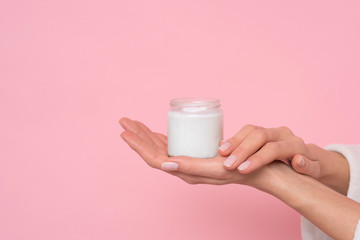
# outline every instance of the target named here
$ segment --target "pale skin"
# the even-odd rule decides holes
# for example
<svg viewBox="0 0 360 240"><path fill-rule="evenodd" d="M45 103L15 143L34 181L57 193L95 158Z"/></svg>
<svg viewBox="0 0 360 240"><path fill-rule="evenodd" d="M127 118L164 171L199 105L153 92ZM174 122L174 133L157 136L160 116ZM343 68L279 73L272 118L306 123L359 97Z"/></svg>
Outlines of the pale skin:
<svg viewBox="0 0 360 240"><path fill-rule="evenodd" d="M305 144L302 139L294 135L292 131L286 127L272 128L266 128L250 125L246 125L237 133L219 147L219 154L228 157L224 162L224 167L229 170L236 169L242 174L247 174L277 159L285 162L289 161L294 169L298 172L310 176L346 196L349 182L349 167L347 161L341 154L326 150L313 144Z"/></svg>
<svg viewBox="0 0 360 240"><path fill-rule="evenodd" d="M124 141L145 160L148 165L154 168L160 169L178 177L191 184L212 184L219 185L235 183L251 186L268 193L276 197L297 211L334 239L352 239L358 221L360 217L360 204L346 197L349 180L349 167L346 160L342 155L325 150L312 144L306 144L285 127L269 129L248 125L243 128L221 146L227 143L228 148L220 147L218 156L210 159L200 159L183 156L169 157L167 153L167 137L162 134L153 132L141 122L131 120L127 118L121 118L120 123L124 130L121 135ZM237 156L235 161L230 167L226 158L232 155ZM292 168L284 163L274 160L291 161ZM247 161L247 168L237 168Z"/></svg>

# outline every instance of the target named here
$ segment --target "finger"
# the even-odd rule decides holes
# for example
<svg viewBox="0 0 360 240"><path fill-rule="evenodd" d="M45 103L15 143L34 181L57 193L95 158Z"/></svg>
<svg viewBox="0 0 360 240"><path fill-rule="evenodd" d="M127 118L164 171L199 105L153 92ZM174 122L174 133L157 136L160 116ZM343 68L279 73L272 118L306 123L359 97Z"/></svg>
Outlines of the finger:
<svg viewBox="0 0 360 240"><path fill-rule="evenodd" d="M291 164L293 168L296 172L304 174L309 176L315 179L319 179L320 175L320 162L318 161L311 160L302 155L298 154L296 154L293 158L291 162Z"/></svg>
<svg viewBox="0 0 360 240"><path fill-rule="evenodd" d="M303 144L299 143L300 139L295 137L294 139L285 141L269 142L264 145L260 150L251 156L244 162L238 167L238 171L243 174L246 174L254 171L265 165L266 165L275 160L286 159L291 159L296 153L305 154L307 153L307 151Z"/></svg>
<svg viewBox="0 0 360 240"><path fill-rule="evenodd" d="M151 146L155 146L156 145L155 143L138 124L134 121L128 118L121 118L119 122L122 127L127 131L134 133L136 135L144 141L148 142Z"/></svg>
<svg viewBox="0 0 360 240"><path fill-rule="evenodd" d="M219 154L223 156L228 156L244 139L254 130L258 128L258 127L251 125L246 125L238 132L232 137L226 141L221 143L221 144L218 150Z"/></svg>
<svg viewBox="0 0 360 240"><path fill-rule="evenodd" d="M147 136L158 146L160 151L161 151L165 154L167 154L167 147L165 143L159 138L158 134L153 133L146 125L139 121L135 120L134 122L138 125Z"/></svg>
<svg viewBox="0 0 360 240"><path fill-rule="evenodd" d="M209 178L220 179L227 179L231 177L233 173L223 168L222 163L223 159L218 157L214 158L206 159L194 158L183 156L172 157L168 158L168 161L162 164L162 169L166 171L175 171L194 176L200 176Z"/></svg>
<svg viewBox="0 0 360 240"><path fill-rule="evenodd" d="M135 151L139 154L142 159L144 159L149 166L160 169L161 167L161 163L167 160L167 156L161 153L149 143L132 132L128 131L125 131L121 133L121 135L122 139Z"/></svg>
<svg viewBox="0 0 360 240"><path fill-rule="evenodd" d="M285 129L281 128L257 128L249 133L249 134L239 145L224 162L224 166L229 169L234 169L239 166L239 164L243 162L261 148L261 147L268 142L279 141L284 139L288 137L288 133Z"/></svg>
<svg viewBox="0 0 360 240"><path fill-rule="evenodd" d="M204 184L219 185L223 185L229 183L229 180L217 179L205 177L189 175L179 172L168 172L171 174L178 177L186 182L186 183L191 184Z"/></svg>
<svg viewBox="0 0 360 240"><path fill-rule="evenodd" d="M156 136L157 134L160 140L161 139L166 146L167 144L167 136L163 134L155 132Z"/></svg>

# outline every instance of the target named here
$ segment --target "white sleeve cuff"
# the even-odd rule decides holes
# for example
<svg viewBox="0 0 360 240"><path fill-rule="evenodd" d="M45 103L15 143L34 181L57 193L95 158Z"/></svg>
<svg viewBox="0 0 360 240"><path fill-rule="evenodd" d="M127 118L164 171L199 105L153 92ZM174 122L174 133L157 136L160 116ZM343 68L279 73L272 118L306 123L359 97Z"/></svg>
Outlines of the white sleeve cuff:
<svg viewBox="0 0 360 240"><path fill-rule="evenodd" d="M353 240L360 240L360 220L359 220L355 231Z"/></svg>

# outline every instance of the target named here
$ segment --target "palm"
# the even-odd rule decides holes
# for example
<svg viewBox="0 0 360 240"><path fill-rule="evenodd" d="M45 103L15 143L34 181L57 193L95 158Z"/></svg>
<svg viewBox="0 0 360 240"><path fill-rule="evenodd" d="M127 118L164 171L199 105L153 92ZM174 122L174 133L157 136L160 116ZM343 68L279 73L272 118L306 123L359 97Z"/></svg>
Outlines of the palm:
<svg viewBox="0 0 360 240"><path fill-rule="evenodd" d="M201 159L184 156L169 157L167 150L167 136L162 134L153 132L141 122L123 118L119 121L125 130L121 135L124 140L128 143L130 147L134 150L152 167L160 169L163 162L181 162L181 172L173 172L172 174L181 178L188 182L203 182L215 184L223 184L232 182L240 177L240 175L236 170L230 171L224 169L223 164L225 158L219 155L210 159ZM197 181L193 181L195 177Z"/></svg>
<svg viewBox="0 0 360 240"><path fill-rule="evenodd" d="M167 136L163 134L159 133L153 132L146 126L142 123L138 121L134 121L126 118L120 120L120 124L123 126L126 131L122 133L122 137L126 138L128 143L150 166L155 167L159 167L162 162L170 160L174 157L169 158L167 148ZM219 160L223 161L224 157L218 156L212 159L217 162L221 162ZM190 159L188 157L183 156L174 158L183 158Z"/></svg>

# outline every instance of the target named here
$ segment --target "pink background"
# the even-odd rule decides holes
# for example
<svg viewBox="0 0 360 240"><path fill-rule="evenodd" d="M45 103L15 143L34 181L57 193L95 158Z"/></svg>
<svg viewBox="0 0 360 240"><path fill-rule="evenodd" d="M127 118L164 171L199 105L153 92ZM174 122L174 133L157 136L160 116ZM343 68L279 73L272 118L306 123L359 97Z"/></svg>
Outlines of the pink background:
<svg viewBox="0 0 360 240"><path fill-rule="evenodd" d="M247 123L271 127L286 125L305 140L323 146L329 143L359 143L360 104L359 99L360 75L360 1L237 1L193 0L171 1L166 0L138 1L63 1L21 1L1 0L0 8L0 239L222 239L300 239L299 215L277 199L251 188L238 185L218 186L188 185L168 174L150 168L118 137L121 131L117 120L124 116L141 120L157 131L166 132L166 114L169 100L176 97L216 97L221 99L225 116L225 138L229 137Z"/></svg>

